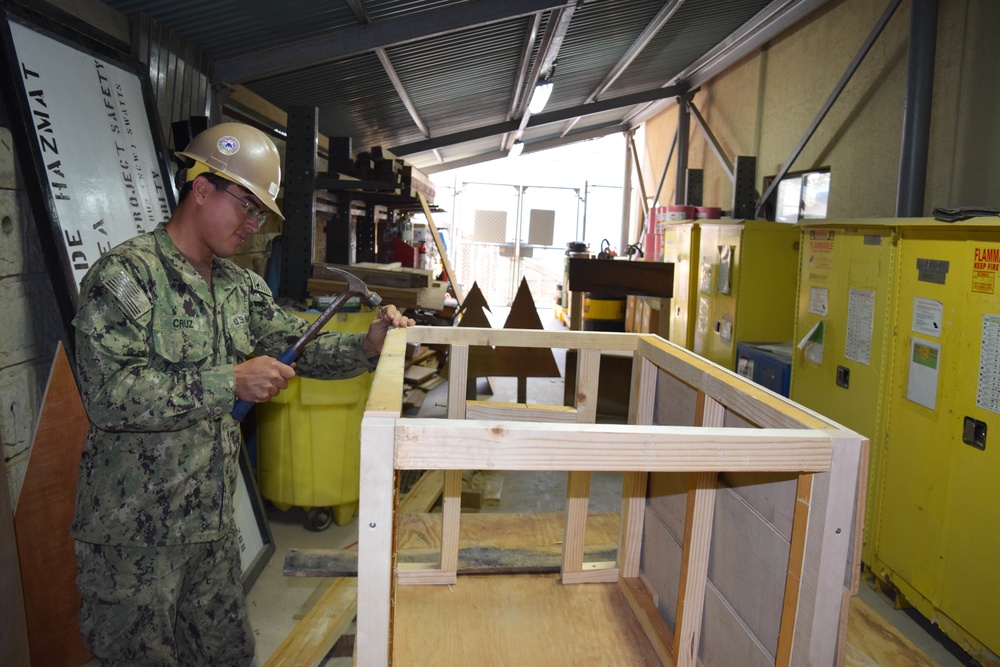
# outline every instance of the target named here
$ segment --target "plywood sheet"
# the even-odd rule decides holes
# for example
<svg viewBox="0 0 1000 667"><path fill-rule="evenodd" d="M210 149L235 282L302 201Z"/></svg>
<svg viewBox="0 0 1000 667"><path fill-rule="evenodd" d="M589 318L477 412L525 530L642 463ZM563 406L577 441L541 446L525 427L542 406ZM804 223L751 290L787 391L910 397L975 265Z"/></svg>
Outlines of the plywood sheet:
<svg viewBox="0 0 1000 667"><path fill-rule="evenodd" d="M556 575L460 577L456 586L418 586L398 588L395 608L395 636L394 665L398 667L434 665L544 665L548 667L588 665L657 665L659 661L616 584L561 585Z"/></svg>
<svg viewBox="0 0 1000 667"><path fill-rule="evenodd" d="M31 655L34 665L80 665L90 657L77 628L80 598L76 583L74 544L69 532L74 510L79 461L89 424L65 351L60 344L57 351L15 516L15 521Z"/></svg>

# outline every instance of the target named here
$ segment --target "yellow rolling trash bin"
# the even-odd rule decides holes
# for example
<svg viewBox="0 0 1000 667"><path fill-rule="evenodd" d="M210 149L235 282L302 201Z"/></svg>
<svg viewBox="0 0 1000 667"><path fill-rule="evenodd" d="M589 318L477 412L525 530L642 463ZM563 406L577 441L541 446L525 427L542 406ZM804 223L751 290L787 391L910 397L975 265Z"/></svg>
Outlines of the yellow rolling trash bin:
<svg viewBox="0 0 1000 667"><path fill-rule="evenodd" d="M287 389L271 400L256 406L258 450L258 479L262 496L281 510L302 506L308 513L308 527L316 531L328 528L334 520L340 525L348 524L358 509L360 425L372 380L371 372L343 380L320 380L298 377L292 378ZM361 312L339 312L322 329L347 333L366 332L376 312L363 307ZM290 313L311 322L319 318L319 312Z"/></svg>

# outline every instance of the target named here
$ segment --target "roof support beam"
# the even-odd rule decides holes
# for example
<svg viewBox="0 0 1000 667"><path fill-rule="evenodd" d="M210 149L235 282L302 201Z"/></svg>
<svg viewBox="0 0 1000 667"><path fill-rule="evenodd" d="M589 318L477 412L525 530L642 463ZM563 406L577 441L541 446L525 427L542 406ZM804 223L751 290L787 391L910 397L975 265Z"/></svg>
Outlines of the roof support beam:
<svg viewBox="0 0 1000 667"><path fill-rule="evenodd" d="M215 63L212 74L213 80L231 83L243 83L311 67L373 50L433 37L473 27L511 19L541 11L576 6L575 0L471 0L460 5L436 9L341 30L292 44L221 60Z"/></svg>
<svg viewBox="0 0 1000 667"><path fill-rule="evenodd" d="M735 172L733 164L721 146L718 140L697 108L692 99L689 103L690 109L697 124L703 135L725 171L731 182L735 181Z"/></svg>
<svg viewBox="0 0 1000 667"><path fill-rule="evenodd" d="M377 56L393 86L411 117L416 125L426 138L430 136L430 132L426 125L422 119L397 74L384 48L377 48L375 51Z"/></svg>
<svg viewBox="0 0 1000 667"><path fill-rule="evenodd" d="M685 93L688 88L684 85L650 90L556 111L535 115L530 118L527 127L535 127L563 121L579 116L584 116L673 96ZM401 156L431 150L442 147L489 137L518 130L519 121L512 120L426 140L394 147L389 150L395 154Z"/></svg>
<svg viewBox="0 0 1000 667"><path fill-rule="evenodd" d="M611 86L674 14L685 0L668 0L661 9L600 83L588 97L584 103L593 102ZM563 130L562 135L568 134L579 119L574 117Z"/></svg>

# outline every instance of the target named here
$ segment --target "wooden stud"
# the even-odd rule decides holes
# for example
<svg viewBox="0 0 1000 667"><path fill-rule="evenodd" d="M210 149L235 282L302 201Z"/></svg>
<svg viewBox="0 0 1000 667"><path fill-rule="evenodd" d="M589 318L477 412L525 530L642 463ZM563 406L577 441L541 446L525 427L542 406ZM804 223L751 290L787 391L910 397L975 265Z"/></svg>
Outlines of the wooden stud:
<svg viewBox="0 0 1000 667"><path fill-rule="evenodd" d="M569 473L568 479L566 501L566 516L563 546L562 583L572 583L573 578L566 576L574 573L579 573L583 571L583 559L584 541L589 500L589 495L591 474L587 471L574 471Z"/></svg>
<svg viewBox="0 0 1000 667"><path fill-rule="evenodd" d="M442 515L442 536L440 569L442 573L454 575L457 571L459 534L460 530L462 470L445 470Z"/></svg>
<svg viewBox="0 0 1000 667"><path fill-rule="evenodd" d="M623 479L621 532L619 539L619 565L622 577L631 578L638 576L641 557L641 545L644 526L646 494L648 483L648 472L644 470L626 472ZM637 354L633 362L632 385L629 413L629 423L635 425L652 425L653 417L657 371L656 366Z"/></svg>
<svg viewBox="0 0 1000 667"><path fill-rule="evenodd" d="M805 545L811 501L813 474L801 474L798 478L790 548L783 601L781 619L775 663L777 667L786 667L789 663L798 605Z"/></svg>
<svg viewBox="0 0 1000 667"><path fill-rule="evenodd" d="M575 398L575 405L577 412L577 423L585 423L590 424L595 423L596 418L601 350L595 349L583 349L578 352L577 365L577 382Z"/></svg>
<svg viewBox="0 0 1000 667"><path fill-rule="evenodd" d="M445 472L442 506L442 531L440 571L447 576L452 576L457 572L458 550L461 508L461 479L462 469L452 469ZM466 416L466 401L464 396L468 374L469 347L465 345L453 345L450 350L449 359L448 420L463 420ZM469 469L479 468L475 466Z"/></svg>
<svg viewBox="0 0 1000 667"><path fill-rule="evenodd" d="M855 508L855 492L865 440L858 438L839 438L835 442L831 472L814 475L811 512L808 524L798 606L790 659L790 664L834 664L837 650L838 628L844 585L844 566L848 559L851 531Z"/></svg>
<svg viewBox="0 0 1000 667"><path fill-rule="evenodd" d="M649 474L643 470L624 473L623 482L621 530L619 540L619 566L622 578L633 578L638 576L641 557L641 543L645 510L645 501Z"/></svg>
<svg viewBox="0 0 1000 667"><path fill-rule="evenodd" d="M683 548L678 593L676 621L674 635L673 654L678 666L691 667L696 665L700 648L700 636L708 575L708 566L713 524L718 475L714 472L692 472L688 494ZM698 392L696 411L696 425L704 427L722 427L726 410L717 402L703 392Z"/></svg>
<svg viewBox="0 0 1000 667"><path fill-rule="evenodd" d="M576 575L582 572L584 543L588 510L591 475L589 471L572 471L568 473L563 548L563 560L561 581L565 584L577 583L581 580ZM596 419L596 413L600 360L600 350L588 349L579 351L578 357L577 384L575 398L575 423L593 423Z"/></svg>
<svg viewBox="0 0 1000 667"><path fill-rule="evenodd" d="M358 545L359 561L367 565L358 572L358 595L365 604L359 604L357 618L358 667L381 667L392 665L391 610L394 599L393 571L394 567L395 537L394 517L395 487L392 459L393 441L393 420L367 416L362 419L361 437L363 444L360 454L359 536Z"/></svg>

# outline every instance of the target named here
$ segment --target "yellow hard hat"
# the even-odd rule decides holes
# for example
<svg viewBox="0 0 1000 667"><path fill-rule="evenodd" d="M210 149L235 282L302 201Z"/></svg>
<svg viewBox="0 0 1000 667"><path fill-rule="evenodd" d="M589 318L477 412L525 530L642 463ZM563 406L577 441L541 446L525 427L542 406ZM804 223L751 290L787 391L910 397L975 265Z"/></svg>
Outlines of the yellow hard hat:
<svg viewBox="0 0 1000 667"><path fill-rule="evenodd" d="M217 174L242 186L259 198L267 208L284 220L275 200L278 194L281 177L280 156L276 147L268 136L256 128L240 123L220 123L199 133L179 155L200 163L188 169L187 180L192 180L199 174L207 171Z"/></svg>

